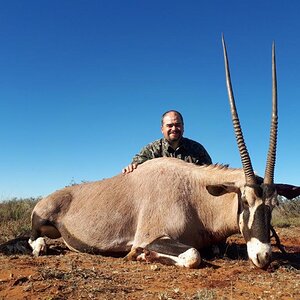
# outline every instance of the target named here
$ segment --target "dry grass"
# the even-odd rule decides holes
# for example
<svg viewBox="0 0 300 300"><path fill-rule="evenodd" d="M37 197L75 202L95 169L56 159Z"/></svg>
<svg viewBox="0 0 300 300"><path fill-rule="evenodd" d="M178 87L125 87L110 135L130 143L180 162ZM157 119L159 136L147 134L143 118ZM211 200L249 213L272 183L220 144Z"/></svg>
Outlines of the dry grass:
<svg viewBox="0 0 300 300"><path fill-rule="evenodd" d="M12 198L14 199L7 200L0 203L0 227L1 229L0 242L5 242L15 238L29 235L31 225L30 220L31 213L39 198L35 199L35 198L22 199Z"/></svg>
<svg viewBox="0 0 300 300"><path fill-rule="evenodd" d="M279 198L279 204L273 211L272 218L272 222L274 226L279 227L283 227L296 226L300 227L300 197L291 200L287 200L283 198Z"/></svg>
<svg viewBox="0 0 300 300"><path fill-rule="evenodd" d="M240 234L228 238L228 251L223 258L205 258L201 267L195 270L191 270L169 266L148 264L136 262L126 262L121 258L106 257L68 251L62 244L53 242L51 255L35 258L30 255L0 255L0 299L147 299L175 300L184 299L194 300L203 299L300 299L300 249L299 228L287 223L290 218L299 217L299 199L295 202L283 202L279 208L275 210L274 222L284 222L284 228L276 228L277 232L286 248L288 255L284 256L274 247L274 261L267 271L259 270L252 267L245 256L245 243ZM14 238L28 235L30 227L30 216L33 208L38 199L14 199L0 203L1 243Z"/></svg>

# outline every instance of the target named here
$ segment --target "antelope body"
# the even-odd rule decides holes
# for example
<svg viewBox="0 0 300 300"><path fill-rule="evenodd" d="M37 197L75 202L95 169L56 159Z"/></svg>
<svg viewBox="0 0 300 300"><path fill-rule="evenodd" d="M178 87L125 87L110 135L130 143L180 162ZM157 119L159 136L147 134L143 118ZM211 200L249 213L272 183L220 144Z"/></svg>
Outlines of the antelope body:
<svg viewBox="0 0 300 300"><path fill-rule="evenodd" d="M54 193L43 199L37 204L32 213L32 234L29 242L33 249L33 254L38 255L45 250L44 236L55 238L62 237L69 248L76 251L98 253L129 252L128 259L159 261L187 267L198 267L201 261L199 249L223 240L229 236L240 231L245 238L249 257L254 264L261 268L267 267L271 260L270 232L271 212L276 202L277 193L284 195L293 187L273 184L277 127L277 108L275 58L273 54L273 117L270 144L265 177L261 179L254 175L250 159L243 138L235 106L231 85L225 44L223 40L227 84L234 126L243 165L241 170L218 165L198 166L173 158L157 158L143 163L134 172L125 175L121 174L109 179L67 187Z"/></svg>
<svg viewBox="0 0 300 300"><path fill-rule="evenodd" d="M145 248L152 242L161 238L169 238L192 248L199 249L222 240L240 230L239 223L243 224L241 206L241 195L244 191L245 177L242 169L233 169L218 165L204 166L199 166L188 163L175 158L157 158L146 162L138 167L134 172L126 175L121 174L109 179L67 187L52 194L38 203L34 209L32 216L33 233L32 240L39 236L45 235L51 238L57 238L61 236L70 249L82 252L102 253L109 252L128 252L133 249ZM231 183L226 186L226 181Z"/></svg>

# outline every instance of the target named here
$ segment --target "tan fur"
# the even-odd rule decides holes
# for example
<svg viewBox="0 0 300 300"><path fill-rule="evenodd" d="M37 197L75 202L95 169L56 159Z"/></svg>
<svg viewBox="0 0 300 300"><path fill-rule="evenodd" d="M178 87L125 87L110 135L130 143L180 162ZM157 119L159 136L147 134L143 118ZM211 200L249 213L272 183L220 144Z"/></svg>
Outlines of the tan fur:
<svg viewBox="0 0 300 300"><path fill-rule="evenodd" d="M244 175L242 170L228 168L220 165L198 166L171 158L158 158L146 162L138 167L134 172L125 175L121 174L109 179L67 187L52 194L38 203L33 212L39 219L50 220L55 226L69 245L76 249L76 244L72 244L74 238L79 241L102 252L109 251L129 251L132 247L144 247L149 243L162 236L168 236L183 243L200 248L238 231L237 215L238 205L237 195L232 193L217 197L210 195L205 186L229 182L233 182L241 188L244 184ZM77 249L81 251L85 249Z"/></svg>

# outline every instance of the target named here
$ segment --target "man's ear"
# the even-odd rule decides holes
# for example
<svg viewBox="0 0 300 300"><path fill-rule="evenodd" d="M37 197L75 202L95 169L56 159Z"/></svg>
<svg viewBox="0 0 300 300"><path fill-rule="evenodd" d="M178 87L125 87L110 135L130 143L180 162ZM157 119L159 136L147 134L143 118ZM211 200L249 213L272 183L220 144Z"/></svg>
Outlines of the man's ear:
<svg viewBox="0 0 300 300"><path fill-rule="evenodd" d="M228 193L236 192L236 194L239 190L239 188L233 183L222 183L224 184L212 185L207 185L206 188L209 193L214 196L220 196L225 194Z"/></svg>

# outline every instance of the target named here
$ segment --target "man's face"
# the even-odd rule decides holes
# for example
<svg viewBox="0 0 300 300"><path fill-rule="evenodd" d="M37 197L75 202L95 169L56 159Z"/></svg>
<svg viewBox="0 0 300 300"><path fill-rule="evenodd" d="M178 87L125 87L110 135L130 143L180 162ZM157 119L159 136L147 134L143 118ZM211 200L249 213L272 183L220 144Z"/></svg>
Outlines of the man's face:
<svg viewBox="0 0 300 300"><path fill-rule="evenodd" d="M180 117L177 113L171 112L170 111L163 119L163 124L161 128L162 133L167 140L172 143L178 141L182 136L184 131L184 127L182 121Z"/></svg>

